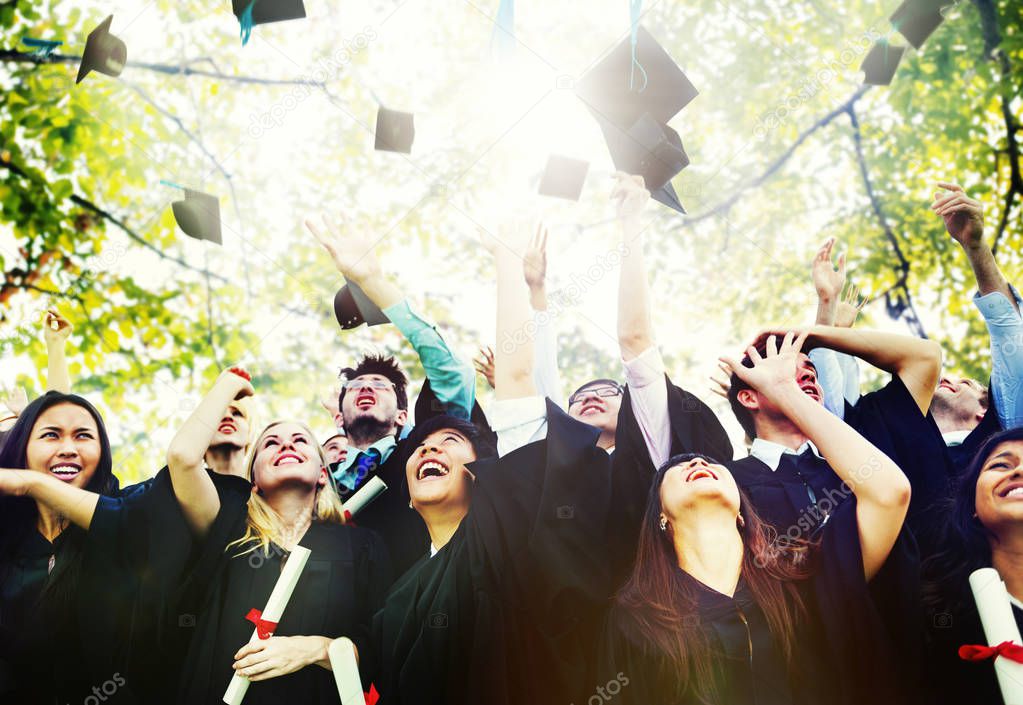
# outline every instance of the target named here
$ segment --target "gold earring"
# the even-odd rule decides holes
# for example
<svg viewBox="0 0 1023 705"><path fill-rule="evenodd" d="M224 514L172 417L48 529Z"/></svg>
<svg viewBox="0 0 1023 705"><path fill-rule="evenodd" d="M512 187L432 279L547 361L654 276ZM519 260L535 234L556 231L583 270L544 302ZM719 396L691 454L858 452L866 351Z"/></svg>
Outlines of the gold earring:
<svg viewBox="0 0 1023 705"><path fill-rule="evenodd" d="M745 522L744 517L743 517L740 512L737 517L737 523L739 528L741 529L745 528Z"/></svg>
<svg viewBox="0 0 1023 705"><path fill-rule="evenodd" d="M668 522L666 517L662 515L660 518L659 525L660 529L662 532L666 531Z"/></svg>

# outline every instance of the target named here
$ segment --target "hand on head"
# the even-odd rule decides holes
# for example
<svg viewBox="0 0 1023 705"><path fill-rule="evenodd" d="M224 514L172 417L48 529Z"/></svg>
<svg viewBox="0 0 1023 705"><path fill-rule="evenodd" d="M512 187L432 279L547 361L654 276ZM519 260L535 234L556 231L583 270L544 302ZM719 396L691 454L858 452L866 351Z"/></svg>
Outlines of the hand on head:
<svg viewBox="0 0 1023 705"><path fill-rule="evenodd" d="M777 335L769 334L766 341L765 355L761 355L756 346L748 347L746 353L754 367L747 367L731 357L723 357L719 360L749 386L763 393L768 393L777 386L786 383L794 383L798 367L798 356L808 335L807 331L800 333L789 331L784 336L779 347Z"/></svg>

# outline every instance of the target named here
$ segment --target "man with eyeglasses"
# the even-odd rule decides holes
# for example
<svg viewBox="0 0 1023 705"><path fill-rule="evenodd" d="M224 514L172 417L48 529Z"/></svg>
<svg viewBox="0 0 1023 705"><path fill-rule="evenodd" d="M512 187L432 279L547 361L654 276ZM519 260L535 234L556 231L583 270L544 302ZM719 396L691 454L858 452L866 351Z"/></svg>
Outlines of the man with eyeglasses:
<svg viewBox="0 0 1023 705"><path fill-rule="evenodd" d="M342 384L338 404L349 447L346 457L331 468L343 500L349 499L371 479L378 476L388 488L370 504L361 510L355 520L359 525L379 532L390 550L395 575L400 575L429 550L430 537L419 515L410 508L404 465L408 452L399 437L408 423L408 378L394 356L365 355L354 366L341 369ZM430 415L446 414L469 420L475 404L475 380L471 366L456 358L435 327L416 315L395 283L383 274L380 263L367 239L351 232L343 219L335 223L324 218L322 222L306 221L306 225L332 257L337 268L347 282L356 284L401 332L414 348L427 376L420 396L429 396L429 403L416 404L420 422Z"/></svg>

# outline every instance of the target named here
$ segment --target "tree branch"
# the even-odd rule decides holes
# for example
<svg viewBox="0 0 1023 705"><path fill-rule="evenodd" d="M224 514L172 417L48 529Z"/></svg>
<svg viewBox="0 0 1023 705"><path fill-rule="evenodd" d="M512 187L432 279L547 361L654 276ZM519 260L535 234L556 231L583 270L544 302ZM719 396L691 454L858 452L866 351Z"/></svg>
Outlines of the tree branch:
<svg viewBox="0 0 1023 705"><path fill-rule="evenodd" d="M862 146L862 134L854 105L850 104L845 109L853 128L853 139L857 161L867 196L881 227L897 258L899 275L895 284L874 299L884 297L889 315L894 319L904 318L911 330L922 339L927 337L924 327L913 302L908 283L910 264L904 255L896 235L891 227L885 214L880 200L875 192ZM901 290L901 294L893 294L896 289Z"/></svg>
<svg viewBox="0 0 1023 705"><path fill-rule="evenodd" d="M869 89L870 85L864 85L859 88L843 103L816 121L799 135L793 144L788 147L775 161L770 164L764 172L754 179L745 183L726 199L705 212L686 217L683 221L683 226L691 225L706 219L719 216L728 212L745 192L760 186L773 176L813 134L827 126L837 117L848 111Z"/></svg>
<svg viewBox="0 0 1023 705"><path fill-rule="evenodd" d="M189 62L182 64L170 64L128 61L126 67L146 70L169 75L194 76L211 78L233 83L275 86L302 86L325 87L325 82L306 79L267 79L244 75L232 75L217 71L193 68ZM0 61L37 64L80 64L81 56L61 54L54 54L43 56L12 49L0 49Z"/></svg>
<svg viewBox="0 0 1023 705"><path fill-rule="evenodd" d="M996 253L1001 238L1004 234L1008 224L1010 214L1017 196L1023 196L1023 177L1020 165L1020 148L1016 135L1021 126L1013 114L1011 105L1015 92L1012 86L1012 68L1008 54L999 48L1001 38L996 7L993 0L973 0L980 16L985 45L985 59L997 62L1001 79L999 90L1001 101L1001 109L1006 129L1007 154L1010 168L1010 177L1008 189L1004 196L1004 203L1001 218L992 243L992 252Z"/></svg>

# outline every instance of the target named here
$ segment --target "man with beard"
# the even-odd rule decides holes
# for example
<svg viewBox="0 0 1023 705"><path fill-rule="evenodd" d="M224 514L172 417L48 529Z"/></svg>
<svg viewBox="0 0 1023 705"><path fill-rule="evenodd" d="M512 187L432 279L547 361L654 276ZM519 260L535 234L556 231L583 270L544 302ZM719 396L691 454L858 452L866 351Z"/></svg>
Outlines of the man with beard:
<svg viewBox="0 0 1023 705"><path fill-rule="evenodd" d="M357 514L358 525L378 531L391 554L395 575L399 575L428 552L430 541L425 525L409 504L410 499L405 479L405 461L410 451L399 438L409 421L407 377L394 356L366 355L356 365L342 369L344 383L337 401L348 442L348 453L332 472L343 500L348 500L375 476L384 482L388 489ZM344 220L333 222L324 219L306 221L307 227L331 256L340 274L351 284L356 284L413 345L427 376L417 407L417 422L434 415L448 414L468 421L475 405L475 381L472 367L457 359L434 327L412 312L400 289L382 272L379 260L361 237L352 233Z"/></svg>

